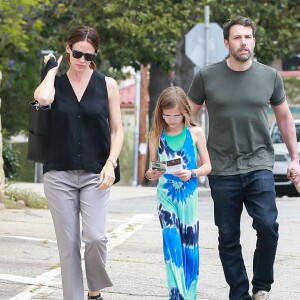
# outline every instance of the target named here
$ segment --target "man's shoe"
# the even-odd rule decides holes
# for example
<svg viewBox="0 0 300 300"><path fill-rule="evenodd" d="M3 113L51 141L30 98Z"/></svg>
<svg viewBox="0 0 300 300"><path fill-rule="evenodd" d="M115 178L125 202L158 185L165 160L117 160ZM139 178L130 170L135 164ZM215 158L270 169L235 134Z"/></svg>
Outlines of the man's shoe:
<svg viewBox="0 0 300 300"><path fill-rule="evenodd" d="M103 300L103 298L102 298L100 293L98 297L97 295L97 298L93 298L95 297L91 298L88 293L88 300Z"/></svg>
<svg viewBox="0 0 300 300"><path fill-rule="evenodd" d="M269 300L271 299L270 296L269 292L265 291L258 291L257 293L253 294L252 299L255 300Z"/></svg>

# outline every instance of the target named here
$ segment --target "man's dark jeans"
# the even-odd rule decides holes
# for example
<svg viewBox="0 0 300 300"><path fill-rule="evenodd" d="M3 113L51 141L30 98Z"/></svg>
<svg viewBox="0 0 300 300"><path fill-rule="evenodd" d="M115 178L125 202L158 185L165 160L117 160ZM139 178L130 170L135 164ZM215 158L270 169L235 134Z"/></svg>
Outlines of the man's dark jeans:
<svg viewBox="0 0 300 300"><path fill-rule="evenodd" d="M252 282L253 288L252 292L255 293L260 290L270 291L273 280L273 268L276 252L278 240L278 224L276 220L278 214L275 199L275 191L273 175L271 171L267 170L259 170L243 174L224 176L209 175L209 180L212 197L214 201L214 209L215 223L218 227L219 231L219 254L223 267L226 280L230 287L229 300L247 299L251 299L249 292L249 281L247 275L241 250L240 237L240 223L242 210L244 204L248 213L253 219L252 227L257 231L257 241L253 261L253 278Z"/></svg>

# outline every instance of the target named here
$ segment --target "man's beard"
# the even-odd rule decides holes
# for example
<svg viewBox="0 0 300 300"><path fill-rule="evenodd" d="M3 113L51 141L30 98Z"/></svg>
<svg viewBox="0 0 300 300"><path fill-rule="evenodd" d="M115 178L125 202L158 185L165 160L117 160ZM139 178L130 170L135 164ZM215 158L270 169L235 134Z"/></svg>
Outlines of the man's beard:
<svg viewBox="0 0 300 300"><path fill-rule="evenodd" d="M248 53L247 54L239 55L238 54L239 50L242 50L240 49L236 52L235 52L230 49L230 53L237 61L241 62L245 62L249 60L252 56L252 53L248 50L247 49Z"/></svg>

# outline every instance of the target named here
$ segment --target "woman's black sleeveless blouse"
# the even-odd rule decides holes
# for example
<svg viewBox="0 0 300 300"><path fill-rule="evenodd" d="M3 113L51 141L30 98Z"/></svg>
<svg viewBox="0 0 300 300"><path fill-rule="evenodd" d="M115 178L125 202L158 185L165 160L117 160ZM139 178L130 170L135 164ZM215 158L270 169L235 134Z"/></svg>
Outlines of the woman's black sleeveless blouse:
<svg viewBox="0 0 300 300"><path fill-rule="evenodd" d="M54 101L51 105L50 128L46 144L43 171L44 173L53 170L63 171L72 170L83 170L94 173L99 173L104 165L109 155L110 147L110 133L108 120L109 116L107 87L104 75L94 70L91 78L80 102L78 101L66 73L60 76L56 76L55 81L55 97Z"/></svg>

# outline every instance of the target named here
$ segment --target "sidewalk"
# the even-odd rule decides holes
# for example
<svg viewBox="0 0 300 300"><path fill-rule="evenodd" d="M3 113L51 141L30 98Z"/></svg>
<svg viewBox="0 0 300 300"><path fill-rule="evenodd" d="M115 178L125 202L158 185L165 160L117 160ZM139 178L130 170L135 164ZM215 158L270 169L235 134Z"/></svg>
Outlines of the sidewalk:
<svg viewBox="0 0 300 300"><path fill-rule="evenodd" d="M111 198L112 200L116 199L121 200L121 199L134 198L153 197L156 197L156 187L147 187L137 186L139 187L126 186L114 185L111 189ZM9 186L21 189L28 189L32 191L40 194L44 196L43 184L41 183L28 183L23 182L19 183L14 183ZM208 188L199 187L199 197L209 197L210 195L210 189Z"/></svg>

